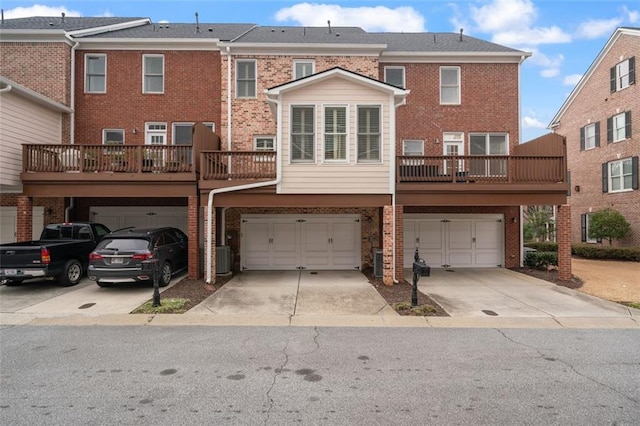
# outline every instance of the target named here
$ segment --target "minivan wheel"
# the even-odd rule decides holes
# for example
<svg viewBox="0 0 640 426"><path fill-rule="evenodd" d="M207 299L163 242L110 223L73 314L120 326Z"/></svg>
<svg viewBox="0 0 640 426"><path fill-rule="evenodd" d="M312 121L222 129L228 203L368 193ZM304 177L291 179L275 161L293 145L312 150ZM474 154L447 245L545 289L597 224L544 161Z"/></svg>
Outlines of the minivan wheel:
<svg viewBox="0 0 640 426"><path fill-rule="evenodd" d="M171 266L169 262L165 262L162 266L160 274L159 287L163 287L167 286L170 282L172 275L172 271Z"/></svg>

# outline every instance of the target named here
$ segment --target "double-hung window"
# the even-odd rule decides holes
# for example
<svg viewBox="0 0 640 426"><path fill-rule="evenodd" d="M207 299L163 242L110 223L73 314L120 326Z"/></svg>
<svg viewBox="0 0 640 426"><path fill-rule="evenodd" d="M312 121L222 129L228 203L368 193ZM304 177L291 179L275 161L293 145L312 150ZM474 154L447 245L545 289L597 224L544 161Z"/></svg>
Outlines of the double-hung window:
<svg viewBox="0 0 640 426"><path fill-rule="evenodd" d="M300 59L298 60L294 60L293 70L294 72L294 78L295 80L312 75L314 72L314 67L315 65L313 60L307 59Z"/></svg>
<svg viewBox="0 0 640 426"><path fill-rule="evenodd" d="M103 129L102 136L104 145L124 145L124 129Z"/></svg>
<svg viewBox="0 0 640 426"><path fill-rule="evenodd" d="M470 134L469 156L485 156L488 158L470 158L470 171L471 175L488 176L506 176L507 168L507 158L489 158L492 156L504 156L508 155L508 135L505 133L483 133L479 134Z"/></svg>
<svg viewBox="0 0 640 426"><path fill-rule="evenodd" d="M254 151L275 152L275 136L269 135L265 135L261 136L254 136ZM256 162L275 162L275 155L271 154L266 154L264 155L258 155L254 157Z"/></svg>
<svg viewBox="0 0 640 426"><path fill-rule="evenodd" d="M311 163L315 161L315 107L306 105L294 105L291 110L291 162L302 162Z"/></svg>
<svg viewBox="0 0 640 426"><path fill-rule="evenodd" d="M580 128L580 150L582 151L592 149L600 146L600 122L596 122Z"/></svg>
<svg viewBox="0 0 640 426"><path fill-rule="evenodd" d="M347 161L347 108L344 106L326 106L324 109L324 161Z"/></svg>
<svg viewBox="0 0 640 426"><path fill-rule="evenodd" d="M623 113L617 114L607 119L607 142L618 142L631 137L631 110Z"/></svg>
<svg viewBox="0 0 640 426"><path fill-rule="evenodd" d="M404 66L388 66L384 68L384 81L387 83L398 87L405 88L405 70Z"/></svg>
<svg viewBox="0 0 640 426"><path fill-rule="evenodd" d="M164 56L162 55L152 54L154 55L143 55L143 93L164 93Z"/></svg>
<svg viewBox="0 0 640 426"><path fill-rule="evenodd" d="M611 93L621 90L631 85L635 84L635 57L631 57L617 64L610 69L610 89Z"/></svg>
<svg viewBox="0 0 640 426"><path fill-rule="evenodd" d="M256 98L256 60L237 60L236 65L236 98Z"/></svg>
<svg viewBox="0 0 640 426"><path fill-rule="evenodd" d="M444 105L457 105L461 104L461 98L460 67L454 66L444 66L440 68L440 103Z"/></svg>
<svg viewBox="0 0 640 426"><path fill-rule="evenodd" d="M357 140L357 159L359 163L374 162L381 162L381 107L376 105L357 106L357 127L358 131Z"/></svg>
<svg viewBox="0 0 640 426"><path fill-rule="evenodd" d="M102 54L85 54L85 93L106 93L106 55Z"/></svg>
<svg viewBox="0 0 640 426"><path fill-rule="evenodd" d="M603 193L607 193L627 191L631 190L638 189L638 156L609 162L602 165L602 189Z"/></svg>
<svg viewBox="0 0 640 426"><path fill-rule="evenodd" d="M402 155L405 157L409 156L420 157L424 155L424 140L402 140ZM401 165L419 165L424 164L424 159L410 159L404 158Z"/></svg>
<svg viewBox="0 0 640 426"><path fill-rule="evenodd" d="M590 226L591 214L587 213L585 214L581 214L581 241L588 243L597 243L601 242L601 240L594 238L589 237L589 230Z"/></svg>

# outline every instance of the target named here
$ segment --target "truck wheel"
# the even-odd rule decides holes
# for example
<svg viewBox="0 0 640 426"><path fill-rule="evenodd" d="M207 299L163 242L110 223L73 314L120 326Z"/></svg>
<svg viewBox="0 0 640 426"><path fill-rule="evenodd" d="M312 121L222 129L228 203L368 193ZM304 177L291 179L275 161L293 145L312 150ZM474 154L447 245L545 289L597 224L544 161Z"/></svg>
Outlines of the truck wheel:
<svg viewBox="0 0 640 426"><path fill-rule="evenodd" d="M58 281L60 285L64 287L73 286L79 283L82 276L82 266L78 260L72 259L65 264L63 273L58 277Z"/></svg>
<svg viewBox="0 0 640 426"><path fill-rule="evenodd" d="M160 273L159 286L160 287L166 287L170 282L172 276L172 272L171 265L167 262L165 262L162 266Z"/></svg>
<svg viewBox="0 0 640 426"><path fill-rule="evenodd" d="M7 280L3 283L7 286L17 286L21 285L23 281L21 280L14 280L8 279L10 280Z"/></svg>

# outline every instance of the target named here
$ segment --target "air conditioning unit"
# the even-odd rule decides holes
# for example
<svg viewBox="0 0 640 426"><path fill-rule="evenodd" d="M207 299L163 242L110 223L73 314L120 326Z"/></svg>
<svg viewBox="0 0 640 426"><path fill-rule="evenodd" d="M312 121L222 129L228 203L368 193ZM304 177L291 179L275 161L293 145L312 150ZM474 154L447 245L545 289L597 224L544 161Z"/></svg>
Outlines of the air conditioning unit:
<svg viewBox="0 0 640 426"><path fill-rule="evenodd" d="M376 249L374 250L373 251L373 262L374 276L378 278L384 277L383 276L383 250L381 249Z"/></svg>
<svg viewBox="0 0 640 426"><path fill-rule="evenodd" d="M220 274L220 275L229 273L231 270L231 253L230 246L216 246L216 275Z"/></svg>

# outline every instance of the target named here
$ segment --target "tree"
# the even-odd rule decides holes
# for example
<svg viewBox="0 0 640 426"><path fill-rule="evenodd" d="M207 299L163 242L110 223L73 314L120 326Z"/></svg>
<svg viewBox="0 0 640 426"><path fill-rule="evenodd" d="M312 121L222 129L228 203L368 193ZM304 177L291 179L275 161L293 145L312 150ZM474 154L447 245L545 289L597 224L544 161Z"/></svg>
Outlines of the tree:
<svg viewBox="0 0 640 426"><path fill-rule="evenodd" d="M631 227L622 214L615 210L610 208L606 208L592 213L589 217L589 238L600 239L608 239L611 246L612 240L623 238L629 234Z"/></svg>
<svg viewBox="0 0 640 426"><path fill-rule="evenodd" d="M523 212L526 223L525 227L532 233L537 242L542 238L547 241L550 226L552 225L553 219L552 221L553 212L549 206L527 206Z"/></svg>

